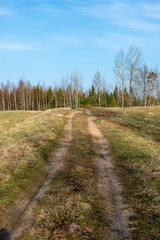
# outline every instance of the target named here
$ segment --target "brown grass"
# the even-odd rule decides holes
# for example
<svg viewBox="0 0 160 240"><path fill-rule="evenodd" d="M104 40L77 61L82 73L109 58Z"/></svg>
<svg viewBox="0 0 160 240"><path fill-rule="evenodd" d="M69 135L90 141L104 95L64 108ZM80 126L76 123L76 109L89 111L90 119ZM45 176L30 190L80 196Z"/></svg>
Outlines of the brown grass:
<svg viewBox="0 0 160 240"><path fill-rule="evenodd" d="M90 139L87 127L87 117L83 114L78 114L74 117L73 124L73 141L70 147L69 154L66 156L64 169L58 172L53 178L51 189L43 199L39 202L39 206L35 210L36 214L35 218L35 222L32 228L23 234L19 239L23 240L24 239L36 240L40 239L49 240L78 240L85 239L100 240L105 239L104 234L104 228L108 226L104 218L105 207L103 198L97 190L97 172L93 159L93 154ZM71 226L77 225L77 230L75 229L71 232ZM112 239L109 229L108 230L108 239Z"/></svg>
<svg viewBox="0 0 160 240"><path fill-rule="evenodd" d="M110 142L110 147L112 151L111 155L115 160L116 167L124 186L124 193L128 203L132 205L136 214L134 225L135 229L133 232L133 239L137 240L138 239L142 240L159 239L160 237L160 186L159 182L160 178L160 142L159 144L160 136L160 107L151 107L147 108L139 108L123 109L119 108L105 109L93 109L94 114L97 116L97 123Z"/></svg>
<svg viewBox="0 0 160 240"><path fill-rule="evenodd" d="M68 109L50 110L43 112L24 112L20 111L8 112L0 112L0 130L1 134L0 145L0 166L1 164L0 179L1 186L0 195L1 195L0 202L1 211L5 211L8 207L14 200L18 196L23 192L32 191L31 183L35 184L35 181L40 181L44 178L45 174L45 169L44 167L47 163L47 155L51 148L57 140L63 128L66 118L65 116L68 114L69 110ZM64 117L58 115L63 114Z"/></svg>

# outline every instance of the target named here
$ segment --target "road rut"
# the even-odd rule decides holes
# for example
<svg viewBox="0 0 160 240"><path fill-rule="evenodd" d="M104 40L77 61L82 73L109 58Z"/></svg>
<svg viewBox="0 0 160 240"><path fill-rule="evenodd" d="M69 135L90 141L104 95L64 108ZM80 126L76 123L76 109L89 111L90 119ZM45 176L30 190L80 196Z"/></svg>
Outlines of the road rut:
<svg viewBox="0 0 160 240"><path fill-rule="evenodd" d="M91 137L93 146L93 150L95 153L95 162L97 166L99 173L99 180L100 178L99 187L100 191L106 196L107 203L110 207L110 216L105 216L111 220L111 227L114 237L119 240L124 240L131 239L131 230L129 227L130 222L129 219L134 214L132 209L128 205L124 203L122 192L122 186L115 172L114 164L112 160L109 156L109 148L107 140L105 139L100 131L94 122L96 118L92 116L90 111L87 110L88 117L89 130Z"/></svg>
<svg viewBox="0 0 160 240"><path fill-rule="evenodd" d="M123 240L131 240L131 229L129 226L131 223L129 219L134 215L133 210L125 203L122 192L123 187L120 182L115 171L114 164L112 160L109 156L109 146L107 140L103 136L101 132L98 128L94 122L96 118L92 116L91 112L89 110L85 110L88 117L88 132L91 137L91 147L94 153L94 161L98 170L97 182L98 188L101 193L105 197L106 201L106 209L110 208L106 212L106 223L109 220L112 233L112 239ZM64 131L65 132L64 136L57 145L55 149L51 153L49 159L49 163L47 169L48 174L42 185L36 190L30 199L20 206L19 213L16 217L14 226L11 228L5 229L4 236L2 232L2 238L0 235L0 239L7 240L13 240L17 237L20 237L24 230L30 226L34 219L33 210L36 206L38 200L44 196L46 191L50 190L50 183L56 171L61 170L64 165L64 160L66 156L69 152L69 148L70 144L73 139L72 134L72 120L75 114L76 114L80 111L72 111L69 117L68 123L66 125ZM108 239L106 234L106 240Z"/></svg>
<svg viewBox="0 0 160 240"><path fill-rule="evenodd" d="M21 236L24 230L30 226L32 222L34 217L33 214L33 210L36 206L37 205L37 201L44 196L46 191L50 190L50 183L56 171L60 170L63 166L63 160L65 156L68 152L68 149L72 140L72 120L74 116L76 113L76 111L74 111L69 115L69 119L64 129L65 134L64 136L56 146L56 148L50 153L48 166L46 167L48 173L44 181L41 186L37 188L37 189L34 193L31 198L26 200L24 204L18 209L19 215L15 217L15 219L13 227L9 227L3 231L1 232L0 239L6 240L11 239L9 240L13 240L17 237Z"/></svg>

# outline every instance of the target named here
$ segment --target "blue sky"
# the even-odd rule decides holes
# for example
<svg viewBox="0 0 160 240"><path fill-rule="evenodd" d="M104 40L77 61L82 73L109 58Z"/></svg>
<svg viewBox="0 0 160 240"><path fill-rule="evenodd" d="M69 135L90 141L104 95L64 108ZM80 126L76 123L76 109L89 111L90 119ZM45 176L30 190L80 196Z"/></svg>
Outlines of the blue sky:
<svg viewBox="0 0 160 240"><path fill-rule="evenodd" d="M94 73L99 69L106 78L108 87L112 86L114 81L113 68L114 57L117 51L121 48L127 50L130 45L136 45L142 50L145 62L152 67L160 63L160 1L124 1L90 0L86 1L58 0L60 1L48 0L0 0L0 82L9 79L13 82L17 83L22 76L29 80L34 84L38 82L53 86L54 82L59 83L62 76L72 72L75 68L83 74L83 85L86 90L89 87L92 81Z"/></svg>

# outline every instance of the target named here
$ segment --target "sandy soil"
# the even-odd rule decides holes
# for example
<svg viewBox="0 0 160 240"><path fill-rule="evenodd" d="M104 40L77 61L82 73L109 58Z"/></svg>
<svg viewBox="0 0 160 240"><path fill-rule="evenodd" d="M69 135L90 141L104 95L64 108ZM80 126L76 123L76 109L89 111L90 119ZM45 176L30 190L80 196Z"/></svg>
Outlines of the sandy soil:
<svg viewBox="0 0 160 240"><path fill-rule="evenodd" d="M122 240L131 239L131 233L130 235L131 230L129 227L130 222L129 219L134 214L132 209L128 205L124 203L122 192L122 186L116 174L114 164L112 160L109 156L109 148L107 140L105 139L100 131L94 122L95 118L91 114L89 110L86 111L89 116L88 121L89 127L89 131L91 135L93 147L95 154L95 162L97 166L99 173L99 178L100 180L98 184L99 189L104 196L105 194L107 209L109 204L110 212L110 216L105 216L111 220L111 228L113 232L113 236L117 239Z"/></svg>

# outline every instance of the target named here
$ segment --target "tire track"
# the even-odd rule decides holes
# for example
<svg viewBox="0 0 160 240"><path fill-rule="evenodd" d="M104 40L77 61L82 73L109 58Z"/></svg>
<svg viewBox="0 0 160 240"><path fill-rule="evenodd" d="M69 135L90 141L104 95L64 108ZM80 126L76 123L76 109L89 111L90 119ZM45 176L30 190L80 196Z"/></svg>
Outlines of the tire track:
<svg viewBox="0 0 160 240"><path fill-rule="evenodd" d="M103 136L99 129L93 121L97 118L92 117L91 113L88 109L86 112L89 116L88 121L89 126L89 130L91 137L93 146L93 150L95 153L95 162L97 166L99 172L100 182L98 186L100 190L105 196L107 200L107 204L110 208L110 213L109 220L111 220L111 228L113 232L114 237L119 240L127 240L131 239L131 230L129 227L130 223L129 218L134 215L133 211L128 205L124 203L122 192L122 186L114 170L115 168L112 160L109 156L108 142ZM105 217L108 219L108 216Z"/></svg>
<svg viewBox="0 0 160 240"><path fill-rule="evenodd" d="M5 229L1 231L0 239L3 240L9 240L7 239L13 240L17 237L18 237L22 234L24 230L30 226L34 218L33 214L33 210L36 206L37 205L37 201L44 196L46 191L50 189L49 185L53 177L53 175L63 167L63 160L68 151L69 146L72 140L72 120L74 116L77 112L76 111L72 111L69 117L68 123L66 125L64 129L65 135L60 141L57 145L56 147L51 153L49 157L49 163L47 167L48 174L47 175L43 183L34 193L31 198L26 201L25 205L21 206L20 213L16 219L13 227L11 228Z"/></svg>

